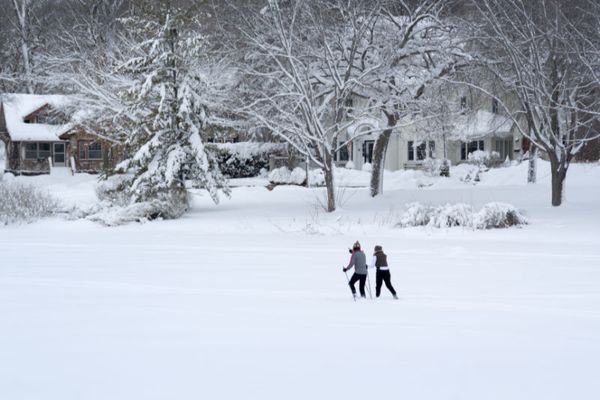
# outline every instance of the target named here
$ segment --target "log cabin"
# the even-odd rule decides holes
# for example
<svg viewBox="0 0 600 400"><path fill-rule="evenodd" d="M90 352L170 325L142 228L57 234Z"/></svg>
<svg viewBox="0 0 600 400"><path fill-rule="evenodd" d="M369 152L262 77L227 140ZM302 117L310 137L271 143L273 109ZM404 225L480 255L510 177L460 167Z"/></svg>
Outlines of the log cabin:
<svg viewBox="0 0 600 400"><path fill-rule="evenodd" d="M69 96L54 95L7 94L0 97L0 140L4 141L6 152L6 171L18 175L33 175L50 173L52 168L69 168L74 172L98 173L112 167L122 159L122 147L120 143L96 132L89 132L72 120L64 110L73 108L69 106Z"/></svg>

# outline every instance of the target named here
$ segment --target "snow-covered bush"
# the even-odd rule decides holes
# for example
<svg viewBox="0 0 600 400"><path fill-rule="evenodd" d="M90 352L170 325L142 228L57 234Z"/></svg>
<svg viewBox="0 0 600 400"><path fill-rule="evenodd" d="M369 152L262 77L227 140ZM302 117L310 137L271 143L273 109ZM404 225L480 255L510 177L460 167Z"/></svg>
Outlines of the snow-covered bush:
<svg viewBox="0 0 600 400"><path fill-rule="evenodd" d="M269 158L271 154L279 154L285 150L285 146L281 144L268 143L239 142L241 143L231 143L207 144L206 148L213 153L223 175L229 178L239 178L254 177L259 175L262 169L267 169L269 165Z"/></svg>
<svg viewBox="0 0 600 400"><path fill-rule="evenodd" d="M423 168L426 174L430 176L444 176L448 178L451 164L450 160L444 159L427 158L423 162Z"/></svg>
<svg viewBox="0 0 600 400"><path fill-rule="evenodd" d="M368 163L364 163L362 167L362 171L369 172L373 171L372 170L372 164L367 162Z"/></svg>
<svg viewBox="0 0 600 400"><path fill-rule="evenodd" d="M158 207L151 202L144 202L142 203L134 203L127 206L112 206L100 209L101 210L86 217L89 220L100 223L106 226L117 226L126 224L132 222L143 222L156 218Z"/></svg>
<svg viewBox="0 0 600 400"><path fill-rule="evenodd" d="M0 224L4 225L18 223L27 223L52 215L57 212L59 206L59 202L49 194L42 191L33 186L23 184L9 180L2 180L0 183Z"/></svg>
<svg viewBox="0 0 600 400"><path fill-rule="evenodd" d="M127 191L122 187L128 183L128 177L124 175L114 175L98 184L96 188L96 194L101 203L85 218L109 226L121 225L131 222L139 222L157 219L170 219L177 218L184 214L189 208L189 199L187 190L174 188L168 190L156 192L154 198L147 201L133 202Z"/></svg>
<svg viewBox="0 0 600 400"><path fill-rule="evenodd" d="M345 168L348 169L355 169L355 165L353 161L347 161L345 165Z"/></svg>
<svg viewBox="0 0 600 400"><path fill-rule="evenodd" d="M404 227L425 226L429 224L432 211L432 207L425 206L419 203L411 203L407 205L407 210L401 215L397 224L395 224L399 227Z"/></svg>
<svg viewBox="0 0 600 400"><path fill-rule="evenodd" d="M285 185L306 185L306 172L304 168L297 167L291 170L286 167L283 167L272 170L268 175L268 179L272 184ZM324 175L322 170L318 169L309 171L310 185L313 186L324 186Z"/></svg>
<svg viewBox="0 0 600 400"><path fill-rule="evenodd" d="M514 226L524 225L528 223L527 219L512 205L505 203L494 202L486 204L478 213L473 215L473 224L474 228L479 229L504 228Z"/></svg>
<svg viewBox="0 0 600 400"><path fill-rule="evenodd" d="M481 167L495 167L501 165L503 161L498 152L492 151L493 152L478 150L468 154L468 162L472 164L477 165Z"/></svg>
<svg viewBox="0 0 600 400"><path fill-rule="evenodd" d="M269 183L278 184L290 184L301 185L305 183L306 177L305 171L301 168L297 167L293 171L286 167L281 167L271 171L268 176Z"/></svg>
<svg viewBox="0 0 600 400"><path fill-rule="evenodd" d="M472 207L466 204L460 203L458 204L441 206L434 209L431 215L429 225L435 227L439 228L461 226L466 227L471 226L473 217L473 211Z"/></svg>
<svg viewBox="0 0 600 400"><path fill-rule="evenodd" d="M423 205L419 203L412 203L407 205L406 211L400 215L396 227L406 227L425 226L435 228L446 228L460 226L475 229L482 229L503 228L524 225L528 223L526 218L512 205L504 203L488 203L479 211L475 211L470 205L464 204L445 205L436 207Z"/></svg>

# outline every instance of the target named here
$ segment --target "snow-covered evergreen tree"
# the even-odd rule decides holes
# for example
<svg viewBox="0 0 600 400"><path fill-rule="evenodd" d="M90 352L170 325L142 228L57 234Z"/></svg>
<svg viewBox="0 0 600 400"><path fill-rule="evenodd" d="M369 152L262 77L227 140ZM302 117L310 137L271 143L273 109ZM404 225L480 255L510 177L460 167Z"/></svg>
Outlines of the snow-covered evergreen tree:
<svg viewBox="0 0 600 400"><path fill-rule="evenodd" d="M127 158L117 166L114 172L128 174L121 188L130 194L134 202L152 202L158 204L161 217L172 218L181 215L188 207L186 184L206 189L215 203L219 201L219 190L229 194L226 181L220 172L214 157L205 149L201 134L206 122L213 85L210 81L211 73L203 62L206 48L204 38L196 32L186 31L180 17L170 9L160 21L132 19L125 22L135 29L135 34L138 39L133 52L137 55L124 64L123 71L133 77L133 84L123 95L127 117L133 121L126 143Z"/></svg>

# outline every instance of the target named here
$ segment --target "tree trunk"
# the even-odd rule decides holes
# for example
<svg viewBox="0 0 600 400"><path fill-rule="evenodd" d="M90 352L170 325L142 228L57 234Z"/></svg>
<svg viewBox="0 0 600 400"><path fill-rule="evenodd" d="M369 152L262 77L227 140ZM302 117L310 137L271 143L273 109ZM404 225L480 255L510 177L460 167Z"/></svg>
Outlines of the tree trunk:
<svg viewBox="0 0 600 400"><path fill-rule="evenodd" d="M336 207L335 190L334 178L333 173L333 155L328 152L325 152L324 161L324 176L327 194L327 212L331 212L335 211Z"/></svg>
<svg viewBox="0 0 600 400"><path fill-rule="evenodd" d="M23 66L23 72L26 89L29 94L35 93L32 72L32 66L30 54L29 31L29 21L28 16L31 12L30 7L31 7L30 0L22 0L20 4L17 0L13 0L14 9L17 17L21 43L20 45L21 59Z"/></svg>
<svg viewBox="0 0 600 400"><path fill-rule="evenodd" d="M537 179L537 157L538 151L536 146L530 141L529 153L528 168L528 173L527 182L531 184L536 183Z"/></svg>
<svg viewBox="0 0 600 400"><path fill-rule="evenodd" d="M383 175L385 163L385 158L389 142L393 129L397 123L397 119L395 115L388 115L388 126L378 138L375 144L373 152L372 170L371 174L370 191L371 196L374 197L383 193Z"/></svg>
<svg viewBox="0 0 600 400"><path fill-rule="evenodd" d="M564 190L564 183L566 176L568 166L564 160L560 160L555 155L550 156L551 172L552 196L552 206L556 207L561 205L563 200Z"/></svg>

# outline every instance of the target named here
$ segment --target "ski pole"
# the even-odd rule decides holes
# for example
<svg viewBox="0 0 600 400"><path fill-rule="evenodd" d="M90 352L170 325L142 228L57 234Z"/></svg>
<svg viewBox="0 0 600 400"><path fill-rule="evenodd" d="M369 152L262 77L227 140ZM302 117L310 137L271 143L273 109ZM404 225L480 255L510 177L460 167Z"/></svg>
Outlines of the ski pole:
<svg viewBox="0 0 600 400"><path fill-rule="evenodd" d="M372 296L372 292L371 288L370 277L368 271L367 272L367 279L369 295L371 300L373 299Z"/></svg>
<svg viewBox="0 0 600 400"><path fill-rule="evenodd" d="M344 273L347 279L348 285L350 288L350 280L348 276L347 272L344 267L343 269ZM352 295L354 302L356 302L356 298L353 292Z"/></svg>

